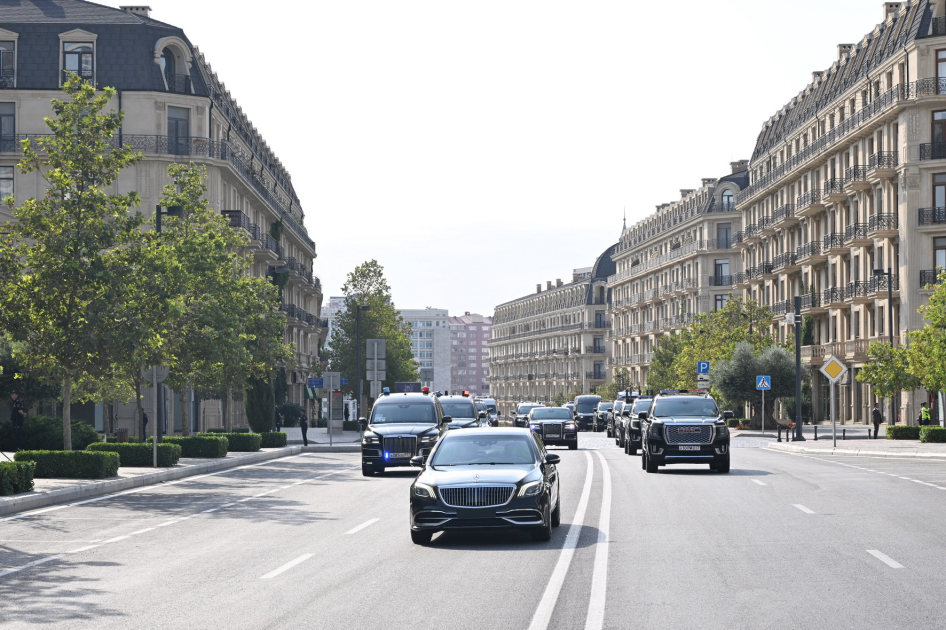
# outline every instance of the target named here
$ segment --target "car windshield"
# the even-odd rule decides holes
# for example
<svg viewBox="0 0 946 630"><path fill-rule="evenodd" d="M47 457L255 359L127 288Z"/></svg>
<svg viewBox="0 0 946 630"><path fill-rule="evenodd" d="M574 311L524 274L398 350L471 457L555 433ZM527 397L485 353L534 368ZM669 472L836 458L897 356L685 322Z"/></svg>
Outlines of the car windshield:
<svg viewBox="0 0 946 630"><path fill-rule="evenodd" d="M718 417L718 409L713 399L700 396L691 397L680 397L661 399L656 400L653 404L653 410L651 414L655 417Z"/></svg>
<svg viewBox="0 0 946 630"><path fill-rule="evenodd" d="M441 405L445 416L449 416L454 419L461 418L476 418L477 416L474 404L469 401L445 401L441 400Z"/></svg>
<svg viewBox="0 0 946 630"><path fill-rule="evenodd" d="M490 412L495 414L497 410L497 407L495 403L492 403L489 402L485 403L486 406L489 411Z"/></svg>
<svg viewBox="0 0 946 630"><path fill-rule="evenodd" d="M371 419L371 424L392 423L411 423L436 424L437 420L433 402L396 402L376 403L372 410Z"/></svg>
<svg viewBox="0 0 946 630"><path fill-rule="evenodd" d="M537 408L532 412L531 417L534 420L560 419L565 420L572 420L572 414L570 410L565 408Z"/></svg>
<svg viewBox="0 0 946 630"><path fill-rule="evenodd" d="M429 463L433 466L516 464L535 464L535 456L533 450L529 443L530 437L525 435L499 435L489 436L463 435L459 433L450 433L445 436L433 455Z"/></svg>
<svg viewBox="0 0 946 630"><path fill-rule="evenodd" d="M625 405L624 401L617 401L619 402L615 402L613 407L614 411L618 412L622 411Z"/></svg>
<svg viewBox="0 0 946 630"><path fill-rule="evenodd" d="M531 410L542 406L540 405L520 405L517 410L517 414L522 415L527 415Z"/></svg>
<svg viewBox="0 0 946 630"><path fill-rule="evenodd" d="M632 414L638 414L642 412L647 412L652 402L652 399L639 399L634 402L632 409Z"/></svg>
<svg viewBox="0 0 946 630"><path fill-rule="evenodd" d="M598 404L597 409L599 411L607 411L611 409L612 409L613 403L609 402L603 402Z"/></svg>
<svg viewBox="0 0 946 630"><path fill-rule="evenodd" d="M589 414L594 412L597 401L591 400L587 401L577 401L577 412Z"/></svg>

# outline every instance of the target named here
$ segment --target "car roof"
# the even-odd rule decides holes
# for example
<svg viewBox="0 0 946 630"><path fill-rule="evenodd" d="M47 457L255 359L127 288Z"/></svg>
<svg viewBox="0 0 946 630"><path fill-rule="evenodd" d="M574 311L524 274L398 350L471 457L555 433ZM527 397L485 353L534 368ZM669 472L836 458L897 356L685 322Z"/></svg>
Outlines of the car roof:
<svg viewBox="0 0 946 630"><path fill-rule="evenodd" d="M473 402L479 402L467 396L457 395L443 395L438 398L443 399L458 399L467 400Z"/></svg>
<svg viewBox="0 0 946 630"><path fill-rule="evenodd" d="M528 428L514 427L495 427L491 428L485 427L470 431L452 431L445 433L440 440L446 439L454 435L496 436L497 435L523 435L527 436L531 435L532 430Z"/></svg>
<svg viewBox="0 0 946 630"><path fill-rule="evenodd" d="M433 403L436 397L432 395L428 395L417 393L390 393L392 394L383 395L377 399L376 399L374 404L384 403L405 402L416 402L425 401Z"/></svg>

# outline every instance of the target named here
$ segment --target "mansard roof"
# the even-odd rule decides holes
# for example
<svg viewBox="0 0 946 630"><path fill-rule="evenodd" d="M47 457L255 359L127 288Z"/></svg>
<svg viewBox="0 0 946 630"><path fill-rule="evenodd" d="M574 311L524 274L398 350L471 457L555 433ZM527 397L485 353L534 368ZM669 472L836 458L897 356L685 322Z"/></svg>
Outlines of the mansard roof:
<svg viewBox="0 0 946 630"><path fill-rule="evenodd" d="M825 71L814 73L812 82L765 122L757 140L752 157L753 162L781 142L786 140L845 93L853 86L877 77L872 73L898 51L914 40L928 36L932 17L932 8L929 0L909 0L903 3L905 10L894 13L883 22L879 24L848 52L843 52L838 60Z"/></svg>
<svg viewBox="0 0 946 630"><path fill-rule="evenodd" d="M596 281L605 280L616 272L616 265L611 257L619 244L615 243L606 250L599 256L594 265L592 271L592 279Z"/></svg>

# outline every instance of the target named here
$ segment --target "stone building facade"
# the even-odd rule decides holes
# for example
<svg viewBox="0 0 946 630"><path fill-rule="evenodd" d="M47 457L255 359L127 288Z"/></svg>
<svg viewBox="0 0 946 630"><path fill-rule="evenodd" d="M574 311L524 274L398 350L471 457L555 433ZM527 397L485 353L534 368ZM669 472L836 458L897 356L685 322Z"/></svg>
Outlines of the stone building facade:
<svg viewBox="0 0 946 630"><path fill-rule="evenodd" d="M18 203L43 194L43 181L35 174L22 175L15 169L22 139L50 133L43 118L52 115L50 100L62 96L61 87L68 71L74 71L99 87L111 86L118 90L112 106L125 112L122 130L113 141L118 146L134 146L145 159L122 172L115 188L119 192L138 191L142 198L142 212L149 217L161 199L163 186L168 183L167 168L172 162L193 162L207 167L209 204L227 217L234 229L243 230L250 237L247 252L252 258L251 273L265 277L277 269L288 274L282 309L287 319L286 340L295 344L297 354L288 369L291 401L304 404L304 380L317 365L320 336L321 282L312 272L317 247L304 226L305 216L290 176L205 59L180 28L150 18L150 8L139 6L117 9L78 0L57 0L53 8L31 1L3 7L0 40L0 195L12 195ZM196 430L220 423L220 404L213 400L192 411ZM132 407L119 410L117 427L132 426ZM180 428L180 410L172 407L167 426L172 431ZM11 219L6 209L0 208L0 224ZM233 416L240 422L242 409Z"/></svg>
<svg viewBox="0 0 946 630"><path fill-rule="evenodd" d="M428 308L422 309L406 309L400 311L400 315L411 324L411 347L418 369L422 386L430 387L431 391L449 391L453 388L451 380L451 338L448 322L450 318L447 309Z"/></svg>
<svg viewBox="0 0 946 630"><path fill-rule="evenodd" d="M606 279L615 272L611 257L617 247L613 244L599 257L589 274L575 274L571 283L565 284L560 280L536 286L536 292L497 306L493 318L492 338L489 344L490 391L501 413L508 416L520 401L540 401L549 404L557 394L571 395L589 392L606 381L607 362L611 354L608 313L610 297Z"/></svg>
<svg viewBox="0 0 946 630"><path fill-rule="evenodd" d="M488 343L491 338L492 318L475 313L465 312L465 315L450 317L449 323L451 342L451 392L469 391L472 396L488 396L490 392L489 381L489 354Z"/></svg>
<svg viewBox="0 0 946 630"><path fill-rule="evenodd" d="M617 368L626 368L636 388L644 388L655 344L660 337L689 324L697 314L721 308L730 297L734 281L742 271L742 260L739 251L733 248L733 235L740 232L742 218L735 205L735 197L748 183L748 160L731 163L731 174L719 179L703 179L698 189L681 190L681 200L658 206L657 211L624 231L612 257L617 271L606 280L612 296L609 313L612 328L608 333L612 341L611 374Z"/></svg>

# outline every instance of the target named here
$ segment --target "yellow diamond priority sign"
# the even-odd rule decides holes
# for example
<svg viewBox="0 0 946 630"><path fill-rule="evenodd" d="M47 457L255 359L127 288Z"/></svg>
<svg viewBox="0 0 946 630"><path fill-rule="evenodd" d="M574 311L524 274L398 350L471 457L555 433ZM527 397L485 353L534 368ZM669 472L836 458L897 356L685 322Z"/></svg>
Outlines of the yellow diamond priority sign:
<svg viewBox="0 0 946 630"><path fill-rule="evenodd" d="M821 373L823 374L833 383L837 382L847 372L847 366L831 355L820 368Z"/></svg>

